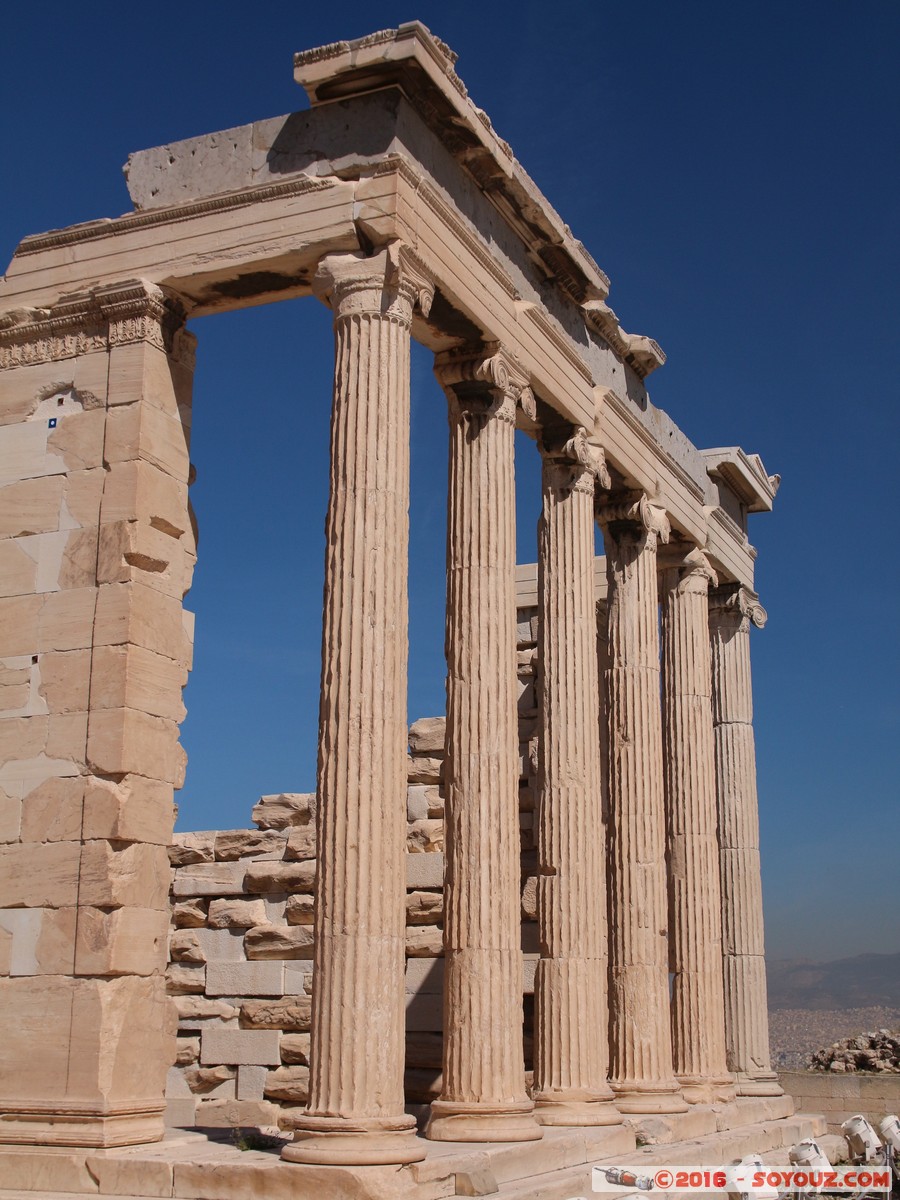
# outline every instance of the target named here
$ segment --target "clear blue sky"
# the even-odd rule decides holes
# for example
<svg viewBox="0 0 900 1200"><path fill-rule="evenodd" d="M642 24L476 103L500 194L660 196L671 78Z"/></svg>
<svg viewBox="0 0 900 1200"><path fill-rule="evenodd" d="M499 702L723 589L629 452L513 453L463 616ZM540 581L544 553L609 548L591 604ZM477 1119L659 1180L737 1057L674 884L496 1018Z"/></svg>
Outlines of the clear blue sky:
<svg viewBox="0 0 900 1200"><path fill-rule="evenodd" d="M900 362L897 295L900 170L900 4L895 0L771 0L750 4L717 0L520 3L204 3L152 6L99 2L11 5L4 13L4 63L0 84L4 122L0 257L7 262L20 236L128 210L122 166L129 152L307 106L292 78L292 52L419 17L458 52L460 76L539 185L612 279L611 301L627 329L655 336L670 360L652 379L651 395L700 447L739 444L784 476L774 515L753 518L750 538L759 547L758 587L771 621L753 640L764 872L770 954L829 958L866 950L900 951L897 459ZM329 313L310 299L200 320L193 443L201 558L188 604L198 613L195 670L187 695L188 782L180 797L182 828L241 826L260 793L314 787L331 345ZM446 413L425 352L414 355L410 715L442 712ZM519 456L519 561L533 560L539 499L536 453L526 441Z"/></svg>

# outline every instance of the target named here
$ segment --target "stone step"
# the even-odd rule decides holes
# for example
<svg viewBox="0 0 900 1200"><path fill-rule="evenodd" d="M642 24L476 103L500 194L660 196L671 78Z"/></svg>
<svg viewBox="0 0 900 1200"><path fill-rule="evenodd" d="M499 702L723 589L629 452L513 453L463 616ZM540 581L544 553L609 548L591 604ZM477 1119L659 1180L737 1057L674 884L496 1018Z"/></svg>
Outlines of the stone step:
<svg viewBox="0 0 900 1200"><path fill-rule="evenodd" d="M787 1164L789 1148L797 1142L815 1134L824 1124L823 1117L802 1115L750 1124L688 1140L641 1147L633 1151L597 1158L592 1161L503 1182L498 1179L498 1192L458 1192L455 1200L464 1195L490 1194L499 1200L588 1200L592 1197L592 1166L597 1165L618 1165L641 1166L649 1176L661 1165L719 1165L731 1163L750 1153L770 1154L773 1161ZM665 1193L654 1190L653 1195L659 1200L665 1200ZM641 1192L635 1192L634 1196L646 1196Z"/></svg>

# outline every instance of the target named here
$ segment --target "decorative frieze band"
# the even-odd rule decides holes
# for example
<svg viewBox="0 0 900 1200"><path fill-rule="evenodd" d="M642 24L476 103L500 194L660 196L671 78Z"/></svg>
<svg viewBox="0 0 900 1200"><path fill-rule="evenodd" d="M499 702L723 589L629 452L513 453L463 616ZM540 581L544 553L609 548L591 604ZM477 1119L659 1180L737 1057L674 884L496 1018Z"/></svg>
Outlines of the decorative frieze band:
<svg viewBox="0 0 900 1200"><path fill-rule="evenodd" d="M147 342L189 367L193 367L195 338L183 329L185 314L182 305L155 285L142 280L132 280L66 296L50 309L16 309L0 315L0 370L62 360L137 342Z"/></svg>

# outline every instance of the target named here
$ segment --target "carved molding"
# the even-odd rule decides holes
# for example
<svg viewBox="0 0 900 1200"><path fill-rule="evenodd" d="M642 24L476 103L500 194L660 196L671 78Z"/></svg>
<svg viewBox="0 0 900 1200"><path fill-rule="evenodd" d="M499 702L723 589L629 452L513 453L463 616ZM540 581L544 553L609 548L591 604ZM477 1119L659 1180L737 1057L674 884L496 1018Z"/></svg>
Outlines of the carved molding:
<svg viewBox="0 0 900 1200"><path fill-rule="evenodd" d="M716 587L709 595L710 615L722 618L735 617L743 628L747 628L751 622L758 628L764 628L768 618L766 611L759 601L758 594L740 583L731 583Z"/></svg>
<svg viewBox="0 0 900 1200"><path fill-rule="evenodd" d="M185 315L182 305L156 285L143 280L130 280L66 296L50 309L17 309L0 315L0 370L63 360L139 342L148 343L192 368L196 338L183 329Z"/></svg>
<svg viewBox="0 0 900 1200"><path fill-rule="evenodd" d="M284 182L254 186L236 191L168 207L125 214L119 218L93 221L67 228L29 236L22 240L15 251L17 257L63 246L129 233L137 229L181 222L216 212L229 210L312 191L324 190L342 182L332 177L323 179L303 176Z"/></svg>

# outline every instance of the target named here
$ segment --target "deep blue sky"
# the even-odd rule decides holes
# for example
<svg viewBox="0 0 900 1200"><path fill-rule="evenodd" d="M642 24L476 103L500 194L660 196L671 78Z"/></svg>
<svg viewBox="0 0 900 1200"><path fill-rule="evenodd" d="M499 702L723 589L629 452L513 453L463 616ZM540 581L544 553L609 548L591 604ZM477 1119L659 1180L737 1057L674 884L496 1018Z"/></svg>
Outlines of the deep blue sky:
<svg viewBox="0 0 900 1200"><path fill-rule="evenodd" d="M6 263L21 235L126 211L130 206L120 168L130 151L306 107L292 76L292 52L419 17L457 51L462 79L536 181L612 279L611 301L627 329L655 336L670 360L652 379L651 395L699 446L742 445L784 477L774 514L753 519L750 537L759 548L758 587L771 621L753 640L764 872L770 954L830 958L862 951L900 951L898 613L898 214L900 126L900 5L894 0L821 0L493 3L384 2L128 5L100 2L12 5L4 13L4 62L0 88L4 126L0 255ZM329 314L311 299L199 320L194 435L201 559L188 603L198 613L195 670L187 695L188 781L181 798L181 828L241 826L260 793L314 787L331 345ZM432 379L428 353L414 356L410 715L434 714L443 709L443 576L446 452L444 403ZM538 497L535 449L525 441L519 457L519 561L534 560Z"/></svg>

